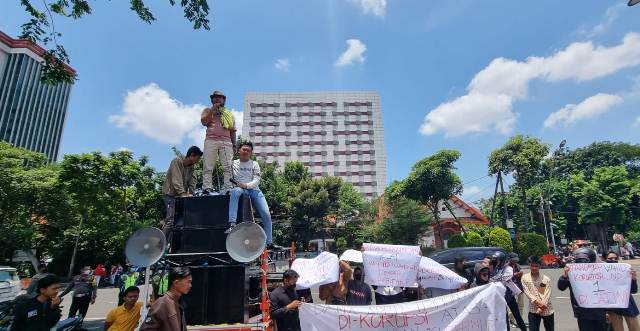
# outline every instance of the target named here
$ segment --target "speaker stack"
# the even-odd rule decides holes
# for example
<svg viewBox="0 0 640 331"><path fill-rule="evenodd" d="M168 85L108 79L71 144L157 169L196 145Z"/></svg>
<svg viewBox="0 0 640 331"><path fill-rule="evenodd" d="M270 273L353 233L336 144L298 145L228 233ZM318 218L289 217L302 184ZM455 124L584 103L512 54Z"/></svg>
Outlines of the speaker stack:
<svg viewBox="0 0 640 331"><path fill-rule="evenodd" d="M252 317L259 314L260 285L260 275L258 263L253 263L264 249L266 235L260 226L254 223L250 199L244 194L238 204L237 225L229 235L224 233L228 227L229 199L228 195L180 198L176 200L174 227L169 235L170 251L166 258L173 265L189 266L193 276L192 288L189 294L184 296L187 325L201 325L229 323L249 323Z"/></svg>

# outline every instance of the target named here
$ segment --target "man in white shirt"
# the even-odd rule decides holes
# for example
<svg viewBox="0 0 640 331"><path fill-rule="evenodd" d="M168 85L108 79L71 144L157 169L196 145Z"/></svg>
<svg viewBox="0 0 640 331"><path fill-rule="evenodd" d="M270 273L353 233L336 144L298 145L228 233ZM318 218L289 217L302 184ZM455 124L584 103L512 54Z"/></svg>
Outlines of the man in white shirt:
<svg viewBox="0 0 640 331"><path fill-rule="evenodd" d="M256 208L262 220L265 232L267 237L266 242L267 246L271 248L273 246L272 239L272 221L267 202L264 195L260 190L259 185L261 178L261 172L259 164L255 161L251 160L251 156L253 151L253 144L250 142L244 142L239 144L239 159L233 161L233 174L232 181L236 186L230 192L229 219L228 217L229 228L225 233L230 233L232 228L236 225L238 202L242 194L248 194L253 204Z"/></svg>

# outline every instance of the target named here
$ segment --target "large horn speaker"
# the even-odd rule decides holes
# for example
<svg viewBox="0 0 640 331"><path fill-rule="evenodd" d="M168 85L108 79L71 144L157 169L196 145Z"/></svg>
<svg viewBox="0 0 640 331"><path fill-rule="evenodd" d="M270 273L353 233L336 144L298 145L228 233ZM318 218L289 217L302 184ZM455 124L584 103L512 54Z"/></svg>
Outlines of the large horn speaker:
<svg viewBox="0 0 640 331"><path fill-rule="evenodd" d="M130 236L127 242L125 252L127 258L131 264L140 267L147 267L158 261L163 255L166 245L166 239L162 231L153 227L146 227L138 230Z"/></svg>
<svg viewBox="0 0 640 331"><path fill-rule="evenodd" d="M226 248L229 255L236 261L245 263L253 261L260 256L265 247L266 241L266 235L263 229L257 224L253 222L243 222L236 225L226 239Z"/></svg>

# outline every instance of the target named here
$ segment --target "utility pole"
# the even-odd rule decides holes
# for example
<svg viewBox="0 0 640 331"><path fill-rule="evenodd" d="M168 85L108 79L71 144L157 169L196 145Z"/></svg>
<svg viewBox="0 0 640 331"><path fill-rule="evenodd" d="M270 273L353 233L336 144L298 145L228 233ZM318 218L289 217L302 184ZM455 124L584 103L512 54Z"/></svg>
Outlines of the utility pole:
<svg viewBox="0 0 640 331"><path fill-rule="evenodd" d="M500 172L499 171L498 176L500 187L501 192L503 199L503 205L505 217L504 227L507 228L508 224L509 218L508 210L506 200L504 199L505 195L505 191L504 190L502 177Z"/></svg>
<svg viewBox="0 0 640 331"><path fill-rule="evenodd" d="M69 278L73 275L73 271L75 266L75 262L76 258L78 245L83 223L84 216L81 216L81 218L79 224L78 231L71 259L68 273L67 277Z"/></svg>
<svg viewBox="0 0 640 331"><path fill-rule="evenodd" d="M544 203L544 199L541 193L540 195L540 212L542 216L544 230L546 242L547 242L547 249L548 251L549 243L549 239L547 230L545 212Z"/></svg>

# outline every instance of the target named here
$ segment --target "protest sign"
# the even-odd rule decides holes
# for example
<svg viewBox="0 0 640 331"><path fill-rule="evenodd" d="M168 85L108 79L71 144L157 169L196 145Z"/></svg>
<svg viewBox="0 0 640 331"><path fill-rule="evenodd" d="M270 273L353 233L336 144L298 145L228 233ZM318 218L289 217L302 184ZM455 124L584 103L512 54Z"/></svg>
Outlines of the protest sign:
<svg viewBox="0 0 640 331"><path fill-rule="evenodd" d="M427 331L439 330L444 331L470 330L491 331L502 331L507 329L506 322L506 303L504 298L505 288L501 283L493 283L471 289L439 297L424 300L405 303L373 306L343 306L312 304L302 304L299 309L301 331L324 331L328 330L349 331L396 331L400 330Z"/></svg>
<svg viewBox="0 0 640 331"><path fill-rule="evenodd" d="M298 258L294 260L290 268L300 274L297 283L297 288L310 288L316 286L337 282L339 277L339 261L337 255L327 252L323 252L319 255L312 259Z"/></svg>
<svg viewBox="0 0 640 331"><path fill-rule="evenodd" d="M427 257L422 257L420 261L418 273L418 280L423 288L455 289L457 289L466 284L467 284L468 280L437 262Z"/></svg>
<svg viewBox="0 0 640 331"><path fill-rule="evenodd" d="M340 260L345 261L347 261L357 263L363 263L363 261L362 252L355 250L351 249L347 249L349 250L344 251L342 255L340 256Z"/></svg>
<svg viewBox="0 0 640 331"><path fill-rule="evenodd" d="M619 263L578 263L568 265L570 270L568 274L572 292L576 299L579 306L585 308L627 308L629 303L631 276L631 268L629 264Z"/></svg>
<svg viewBox="0 0 640 331"><path fill-rule="evenodd" d="M363 261L366 278L368 283L372 285L383 286L417 287L417 274L421 257L419 255L401 254L376 251L365 251L363 254Z"/></svg>
<svg viewBox="0 0 640 331"><path fill-rule="evenodd" d="M368 243L364 243L362 248L366 251L370 251L385 252L403 254L421 255L420 246L395 245L381 244Z"/></svg>

